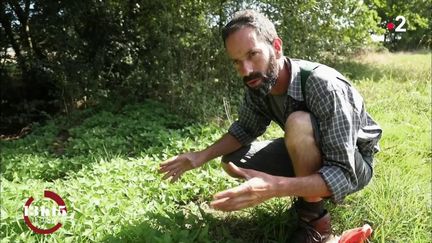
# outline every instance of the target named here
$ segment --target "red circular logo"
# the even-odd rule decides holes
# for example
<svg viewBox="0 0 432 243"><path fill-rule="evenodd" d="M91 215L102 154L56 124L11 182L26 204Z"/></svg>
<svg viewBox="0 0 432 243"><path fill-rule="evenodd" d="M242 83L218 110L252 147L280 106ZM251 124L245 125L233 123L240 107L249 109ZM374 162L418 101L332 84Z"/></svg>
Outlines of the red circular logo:
<svg viewBox="0 0 432 243"><path fill-rule="evenodd" d="M395 28L395 24L391 22L387 23L387 28L390 32L391 31Z"/></svg>
<svg viewBox="0 0 432 243"><path fill-rule="evenodd" d="M35 226L31 221L29 217L29 210L30 206L34 200L34 198L30 197L26 202L24 206L24 220L27 225L30 229L36 233L41 234L49 234L53 233L59 229L62 225L61 223L58 223L54 226L48 229L42 229ZM58 207L58 212L57 209L53 209L52 212L57 212L62 215L62 216L66 216L67 211L65 203L63 199L57 194L51 191L45 190L44 193L44 197L52 200L57 203Z"/></svg>

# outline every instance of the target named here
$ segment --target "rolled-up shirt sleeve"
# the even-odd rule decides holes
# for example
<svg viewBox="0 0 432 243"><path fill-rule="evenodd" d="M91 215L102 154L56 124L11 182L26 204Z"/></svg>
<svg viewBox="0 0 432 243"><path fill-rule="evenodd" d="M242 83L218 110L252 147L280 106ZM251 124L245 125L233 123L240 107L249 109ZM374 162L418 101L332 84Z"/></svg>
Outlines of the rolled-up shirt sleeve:
<svg viewBox="0 0 432 243"><path fill-rule="evenodd" d="M249 144L254 141L257 137L261 136L266 130L271 121L267 116L262 113L252 101L250 95L246 94L242 104L240 105L238 113L238 119L232 124L228 130L228 132L232 135L244 146Z"/></svg>
<svg viewBox="0 0 432 243"><path fill-rule="evenodd" d="M332 194L331 198L334 202L339 203L344 199L346 195L354 191L357 186L358 182L355 170L355 152L358 133L360 129L360 122L359 109L363 104L363 100L359 94L348 84L343 84L344 80L339 80L339 85L322 80L311 78L306 97L309 104L309 108L316 117L318 122L320 134L320 146L322 151L323 161L323 165L318 172L322 177Z"/></svg>

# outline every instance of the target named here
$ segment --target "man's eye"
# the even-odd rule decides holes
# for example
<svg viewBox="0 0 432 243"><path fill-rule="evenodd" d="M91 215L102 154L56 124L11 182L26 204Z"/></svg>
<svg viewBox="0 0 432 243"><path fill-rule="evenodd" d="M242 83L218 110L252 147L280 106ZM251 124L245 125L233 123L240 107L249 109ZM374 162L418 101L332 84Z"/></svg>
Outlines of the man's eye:
<svg viewBox="0 0 432 243"><path fill-rule="evenodd" d="M250 59L251 58L257 55L259 53L256 51L251 52L249 54Z"/></svg>

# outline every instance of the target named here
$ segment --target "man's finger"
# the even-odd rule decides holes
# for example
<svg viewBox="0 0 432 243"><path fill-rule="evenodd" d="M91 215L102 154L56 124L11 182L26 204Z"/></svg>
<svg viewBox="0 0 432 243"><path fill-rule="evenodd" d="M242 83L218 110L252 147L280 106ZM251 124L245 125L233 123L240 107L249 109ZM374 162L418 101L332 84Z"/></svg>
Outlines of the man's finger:
<svg viewBox="0 0 432 243"><path fill-rule="evenodd" d="M160 164L160 168L161 167L167 166L175 162L179 156L175 156L173 157L172 157L164 161Z"/></svg>
<svg viewBox="0 0 432 243"><path fill-rule="evenodd" d="M243 177L247 180L251 179L252 177L259 176L260 173L263 173L252 169L247 169L236 166L234 163L230 162L229 161L228 165L231 170Z"/></svg>
<svg viewBox="0 0 432 243"><path fill-rule="evenodd" d="M159 171L159 173L161 173L174 170L178 169L179 165L178 163L170 163L172 164L163 165L165 166L160 166Z"/></svg>
<svg viewBox="0 0 432 243"><path fill-rule="evenodd" d="M170 177L174 177L174 175L178 174L179 170L180 169L175 169L171 170L167 172L166 173L162 178L164 180Z"/></svg>
<svg viewBox="0 0 432 243"><path fill-rule="evenodd" d="M183 172L184 171L180 170L174 174L171 180L171 183L173 183L178 180L183 173Z"/></svg>
<svg viewBox="0 0 432 243"><path fill-rule="evenodd" d="M249 183L245 182L245 183L233 188L225 190L226 191L219 192L214 195L214 198L217 199L228 197L233 197L248 191L249 189L250 191L250 187Z"/></svg>
<svg viewBox="0 0 432 243"><path fill-rule="evenodd" d="M214 207L215 208L220 208L222 204L223 205L226 201L230 200L230 198L226 197L218 199L217 199L211 202L210 201L210 206Z"/></svg>
<svg viewBox="0 0 432 243"><path fill-rule="evenodd" d="M255 206L254 201L250 200L252 199L246 195L245 196L241 196L232 198L223 198L215 200L210 203L211 207L218 210L225 211L233 211L238 210L252 206Z"/></svg>
<svg viewBox="0 0 432 243"><path fill-rule="evenodd" d="M237 166L231 162L230 163L229 161L228 166L237 173L239 174L248 180L254 177L261 177L266 173L252 169L248 169L242 168Z"/></svg>
<svg viewBox="0 0 432 243"><path fill-rule="evenodd" d="M244 179L249 179L248 176L248 174L242 169L244 168L240 168L233 163L231 162L229 162L227 166L228 166L230 170L239 175L242 177L246 178Z"/></svg>

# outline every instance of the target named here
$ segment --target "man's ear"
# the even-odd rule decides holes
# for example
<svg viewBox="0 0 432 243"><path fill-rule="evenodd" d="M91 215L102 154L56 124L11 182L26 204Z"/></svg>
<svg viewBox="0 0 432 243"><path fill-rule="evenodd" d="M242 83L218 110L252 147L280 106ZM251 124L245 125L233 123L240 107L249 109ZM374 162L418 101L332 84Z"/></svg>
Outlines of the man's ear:
<svg viewBox="0 0 432 243"><path fill-rule="evenodd" d="M276 57L277 58L279 59L280 58L283 56L282 45L282 40L278 37L276 37L273 41L273 47L275 51Z"/></svg>

